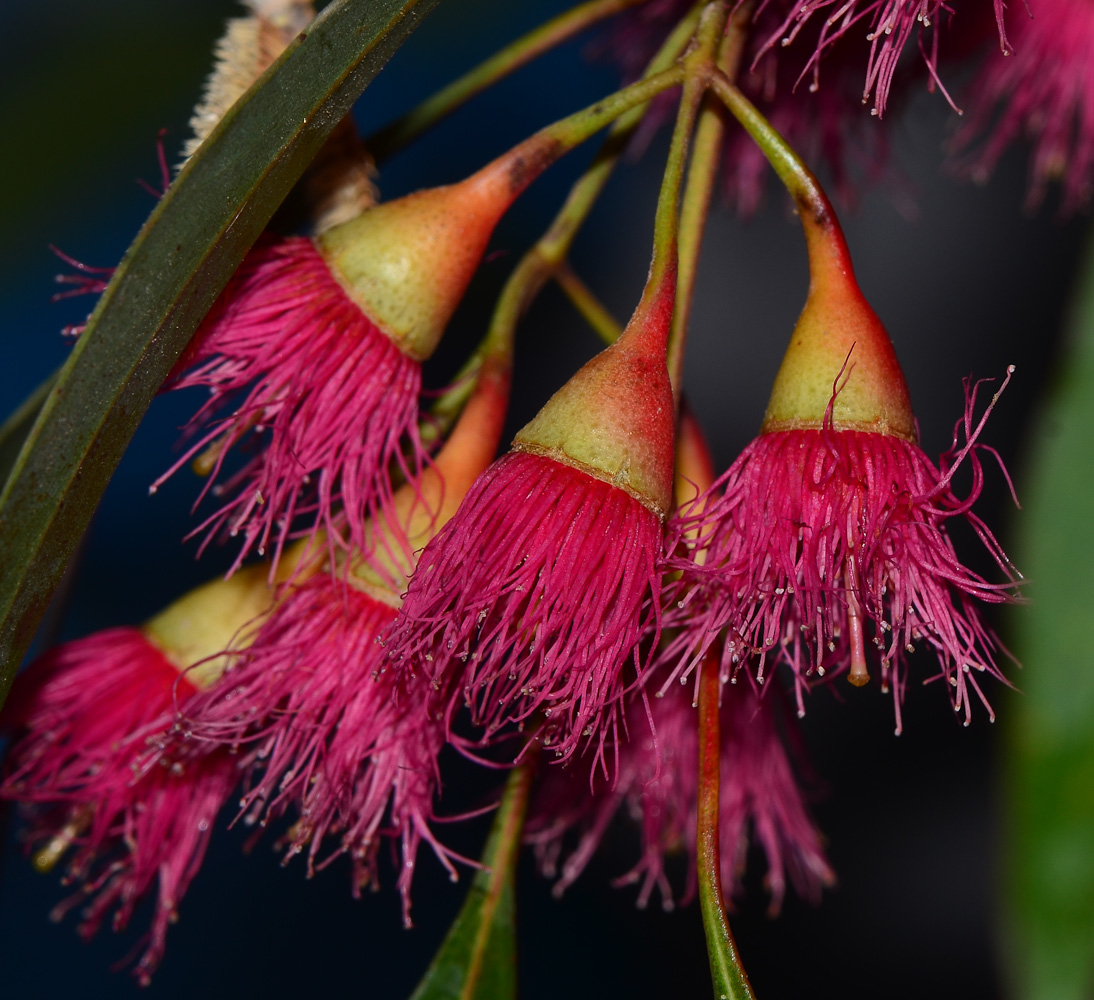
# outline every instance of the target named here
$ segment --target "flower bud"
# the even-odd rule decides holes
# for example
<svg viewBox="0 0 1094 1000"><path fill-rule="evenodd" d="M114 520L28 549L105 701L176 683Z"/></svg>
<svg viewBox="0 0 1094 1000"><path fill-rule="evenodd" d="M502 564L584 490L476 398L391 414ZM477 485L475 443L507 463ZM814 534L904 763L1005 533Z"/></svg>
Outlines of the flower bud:
<svg viewBox="0 0 1094 1000"><path fill-rule="evenodd" d="M915 442L917 434L906 383L887 331L857 286L847 251L841 237L811 248L811 280L808 299L795 327L772 390L762 428L765 432L823 427L828 420L838 430L859 430L893 435ZM812 235L814 245L823 238Z"/></svg>
<svg viewBox="0 0 1094 1000"><path fill-rule="evenodd" d="M509 164L497 160L461 183L424 190L374 207L357 218L328 230L316 239L316 246L342 288L368 318L409 357L419 362L431 356L479 264L497 222L522 188L514 188Z"/></svg>
<svg viewBox="0 0 1094 1000"><path fill-rule="evenodd" d="M571 466L626 492L662 518L673 508L675 411L671 386L664 356L665 333L671 320L674 282L670 279L665 287L639 307L621 338L583 366L514 438L514 451L540 455Z"/></svg>

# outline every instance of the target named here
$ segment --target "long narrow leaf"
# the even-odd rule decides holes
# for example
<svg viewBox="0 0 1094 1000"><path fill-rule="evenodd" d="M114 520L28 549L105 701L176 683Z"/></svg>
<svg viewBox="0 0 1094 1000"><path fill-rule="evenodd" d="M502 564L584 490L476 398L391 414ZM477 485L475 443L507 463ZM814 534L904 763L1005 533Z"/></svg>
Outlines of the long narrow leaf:
<svg viewBox="0 0 1094 1000"><path fill-rule="evenodd" d="M16 462L20 452L40 412L45 401L58 378L58 372L54 372L34 390L14 412L0 426L0 490L7 480Z"/></svg>
<svg viewBox="0 0 1094 1000"><path fill-rule="evenodd" d="M483 869L476 874L463 907L411 1000L516 1000L515 870L531 779L531 768L527 765L513 771L482 856Z"/></svg>
<svg viewBox="0 0 1094 1000"><path fill-rule="evenodd" d="M1094 603L1094 520L1090 498L1094 495L1094 242L1089 247L1068 349L1059 380L1035 429L1024 481L1025 504L1016 553L1029 580L1030 606L1016 610L1015 651L1025 667L1018 681L1024 694L1012 702L1007 733L1009 838L1006 871L1008 926L1003 949L1010 977L1011 996L1025 1000L1090 1000L1094 995L1094 647L1089 621Z"/></svg>
<svg viewBox="0 0 1094 1000"><path fill-rule="evenodd" d="M399 45L439 0L334 0L226 116L159 203L118 268L45 403L0 498L0 704L71 555L145 410L219 292L329 133Z"/></svg>

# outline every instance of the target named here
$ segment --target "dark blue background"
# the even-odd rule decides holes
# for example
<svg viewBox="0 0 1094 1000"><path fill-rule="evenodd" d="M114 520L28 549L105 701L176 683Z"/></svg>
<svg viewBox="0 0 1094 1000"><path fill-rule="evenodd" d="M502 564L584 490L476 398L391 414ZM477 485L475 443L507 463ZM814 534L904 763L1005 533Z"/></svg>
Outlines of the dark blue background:
<svg viewBox="0 0 1094 1000"><path fill-rule="evenodd" d="M874 689L814 695L803 729L819 780L815 809L841 882L816 909L789 898L782 918L769 921L758 875L733 924L759 996L991 997L1000 995L992 943L997 824L996 732L981 713L967 731L954 722L943 691L911 684L904 736L893 738L890 703ZM0 345L0 410L8 411L66 356L59 329L86 316L91 300L49 304L58 263L46 249L50 242L91 265L118 260L152 204L132 179L158 183L154 139L163 126L172 159L209 62L209 49L232 5L218 0L6 0L0 15ZM941 173L941 147L954 121L940 97L921 95L890 126L905 180L869 194L846 226L863 288L888 326L907 373L928 454L942 451L962 405L962 375L998 376L1010 362L1019 369L987 436L1015 468L1024 425L1051 363L1065 296L1085 224L1021 215L1025 154L1012 154L989 187L973 188ZM149 996L225 998L325 994L400 999L409 994L463 897L430 859L422 859L415 894L416 929L403 932L389 867L384 891L355 904L339 867L307 883L299 864L281 870L269 846L241 855L242 833L222 831L186 900ZM686 385L724 467L755 432L772 377L805 291L804 253L784 198L772 189L761 215L745 224L720 210L712 221L701 271ZM709 996L705 951L697 910L636 912L631 891L606 887L636 857L634 831L620 827L604 855L560 903L525 862L520 883L522 995L527 998ZM170 463L176 428L194 407L189 399L159 399L131 447L88 535L60 633L66 639L115 624L140 621L225 566L227 553L214 551L199 564L181 544L195 483L181 475L151 499L146 486ZM385 197L459 178L537 127L613 88L611 68L580 59L583 43L566 46L481 99L386 167L380 182ZM129 996L137 988L109 967L133 948L146 917L120 937L105 932L89 947L45 916L66 890L32 872L9 828L0 866L0 996L18 998ZM366 130L382 123L565 3L443 3L369 91L359 113ZM574 251L575 266L624 320L644 279L662 144L656 142L643 163L620 171ZM512 426L519 426L597 345L557 293L546 292L522 333ZM493 244L501 253L484 267L454 325L453 339L474 340L508 268L542 229L587 153L581 151L540 181L501 226ZM460 795L459 762L453 761L443 808L453 813L490 795L485 787ZM999 476L991 476L983 508L992 524L1014 523ZM486 826L481 821L452 827L451 840L475 854ZM910 192L918 211L912 219L892 207ZM990 692L1002 717L1015 694Z"/></svg>

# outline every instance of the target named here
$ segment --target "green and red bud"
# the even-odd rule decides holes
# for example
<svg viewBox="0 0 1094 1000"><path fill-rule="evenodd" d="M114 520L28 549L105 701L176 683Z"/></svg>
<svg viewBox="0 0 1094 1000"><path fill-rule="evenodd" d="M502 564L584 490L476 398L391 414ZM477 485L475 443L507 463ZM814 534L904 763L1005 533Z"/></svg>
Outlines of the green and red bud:
<svg viewBox="0 0 1094 1000"><path fill-rule="evenodd" d="M519 192L513 190L507 171L498 168L504 157L460 183L421 191L371 208L357 218L329 230L316 239L317 247L349 296L376 325L407 355L421 362L433 353L481 260L495 226Z"/></svg>
<svg viewBox="0 0 1094 1000"><path fill-rule="evenodd" d="M892 435L914 442L916 431L907 386L889 335L857 285L845 240L829 206L822 217L811 216L803 205L803 221L809 249L810 285L808 297L775 380L762 427L763 432L820 428L829 416L835 429L868 431Z"/></svg>
<svg viewBox="0 0 1094 1000"><path fill-rule="evenodd" d="M670 269L644 296L620 339L584 365L514 438L513 450L542 455L579 469L626 491L662 518L673 508L675 436L675 408L665 355L675 296L675 271Z"/></svg>

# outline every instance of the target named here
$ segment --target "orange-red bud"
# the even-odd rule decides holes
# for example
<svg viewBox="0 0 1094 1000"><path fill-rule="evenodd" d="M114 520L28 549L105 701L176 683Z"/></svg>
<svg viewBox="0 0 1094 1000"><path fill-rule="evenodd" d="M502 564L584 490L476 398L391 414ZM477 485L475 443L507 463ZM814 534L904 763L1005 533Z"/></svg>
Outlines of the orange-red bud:
<svg viewBox="0 0 1094 1000"><path fill-rule="evenodd" d="M415 567L415 553L424 547L452 517L471 486L490 464L498 449L507 410L511 377L509 356L487 355L477 378L477 385L446 442L434 461L424 469L419 481L405 484L394 494L390 508L366 527L369 557L358 560L353 567L354 582L380 600L397 605L395 598L401 592Z"/></svg>

